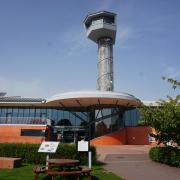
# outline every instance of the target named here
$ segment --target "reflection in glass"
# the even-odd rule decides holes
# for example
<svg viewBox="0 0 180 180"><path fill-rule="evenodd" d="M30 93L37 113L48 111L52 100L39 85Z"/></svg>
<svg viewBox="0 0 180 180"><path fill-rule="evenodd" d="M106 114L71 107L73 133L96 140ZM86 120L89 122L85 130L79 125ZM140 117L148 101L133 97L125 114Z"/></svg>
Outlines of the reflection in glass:
<svg viewBox="0 0 180 180"><path fill-rule="evenodd" d="M57 126L72 126L71 121L68 119L62 119L58 121Z"/></svg>
<svg viewBox="0 0 180 180"><path fill-rule="evenodd" d="M8 113L12 113L12 108L8 108L7 111Z"/></svg>
<svg viewBox="0 0 180 180"><path fill-rule="evenodd" d="M70 112L70 120L72 125L75 126L76 125L75 122L76 117Z"/></svg>
<svg viewBox="0 0 180 180"><path fill-rule="evenodd" d="M12 114L13 113L7 113L6 116L6 122L7 124L11 124Z"/></svg>
<svg viewBox="0 0 180 180"><path fill-rule="evenodd" d="M119 129L119 122L118 124L119 120L119 115L115 115L117 116L113 116L112 119L111 124L111 128L112 132L113 132Z"/></svg>
<svg viewBox="0 0 180 180"><path fill-rule="evenodd" d="M31 117L35 117L35 109L30 109L29 116Z"/></svg>
<svg viewBox="0 0 180 180"><path fill-rule="evenodd" d="M23 118L24 110L24 109L19 108L18 117Z"/></svg>
<svg viewBox="0 0 180 180"><path fill-rule="evenodd" d="M71 118L69 116L69 112L68 111L64 111L64 117L62 118L67 119Z"/></svg>
<svg viewBox="0 0 180 180"><path fill-rule="evenodd" d="M40 119L40 109L36 109L35 112L35 117L39 117Z"/></svg>
<svg viewBox="0 0 180 180"><path fill-rule="evenodd" d="M95 133L96 137L106 134L107 130L108 132L108 128L107 125L103 122L105 121L98 121L100 122L96 122L95 129Z"/></svg>
<svg viewBox="0 0 180 180"><path fill-rule="evenodd" d="M89 133L91 129L91 131L90 135L93 137L95 136L99 136L116 131L117 130L122 127L124 127L124 122L126 126L136 126L139 118L139 113L137 109L128 111L126 111L126 113L121 112L123 113L110 117L109 116L112 112L116 112L111 109L103 109L101 113L101 111L95 111L95 117L101 121L95 122L94 123L90 125L88 124L89 118L89 114L91 113L74 112L64 111L59 109L47 108L35 108L31 107L27 108L26 107L12 108L6 108L2 107L1 109L0 107L0 123L3 124L7 123L14 124L46 124L47 120L47 119L52 123L50 123L53 127L53 125L64 126L69 126L69 129L75 132L81 130L85 133L84 129L86 129ZM101 119L106 116L107 116L107 118L103 120ZM93 121L94 115L92 118L92 123ZM68 130L68 127L67 129L65 128L64 130ZM77 127L80 126L82 127Z"/></svg>

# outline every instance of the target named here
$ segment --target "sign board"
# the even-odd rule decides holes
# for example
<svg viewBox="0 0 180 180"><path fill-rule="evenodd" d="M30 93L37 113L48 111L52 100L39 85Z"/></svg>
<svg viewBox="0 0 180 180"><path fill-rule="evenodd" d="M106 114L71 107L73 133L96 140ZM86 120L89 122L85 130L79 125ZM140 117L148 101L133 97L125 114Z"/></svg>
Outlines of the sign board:
<svg viewBox="0 0 180 180"><path fill-rule="evenodd" d="M78 141L78 149L77 150L81 152L87 152L89 149L89 142L88 141L80 140L82 141Z"/></svg>
<svg viewBox="0 0 180 180"><path fill-rule="evenodd" d="M41 146L39 148L38 152L49 153L55 153L59 144L59 142L43 141L45 142L42 142Z"/></svg>

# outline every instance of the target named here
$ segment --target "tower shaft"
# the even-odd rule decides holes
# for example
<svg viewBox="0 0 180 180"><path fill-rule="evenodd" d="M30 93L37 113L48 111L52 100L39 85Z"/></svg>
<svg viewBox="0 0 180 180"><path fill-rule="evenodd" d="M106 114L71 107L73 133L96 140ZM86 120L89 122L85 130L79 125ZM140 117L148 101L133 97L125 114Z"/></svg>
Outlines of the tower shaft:
<svg viewBox="0 0 180 180"><path fill-rule="evenodd" d="M108 37L103 37L105 38L100 38L98 41L98 77L97 81L98 85L98 90L107 91L112 91L114 90L113 77L113 43L112 39Z"/></svg>

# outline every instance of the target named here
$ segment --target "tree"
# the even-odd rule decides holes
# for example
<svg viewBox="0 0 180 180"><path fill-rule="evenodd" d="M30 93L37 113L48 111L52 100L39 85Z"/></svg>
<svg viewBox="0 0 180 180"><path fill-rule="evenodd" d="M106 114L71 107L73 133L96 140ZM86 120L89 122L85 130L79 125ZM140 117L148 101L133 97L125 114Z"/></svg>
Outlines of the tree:
<svg viewBox="0 0 180 180"><path fill-rule="evenodd" d="M180 86L180 82L179 81L172 78L168 78L163 76L162 79L165 80L171 84L172 84L172 88L175 89Z"/></svg>
<svg viewBox="0 0 180 180"><path fill-rule="evenodd" d="M150 107L142 105L141 110L141 123L145 125L148 125L156 129L157 134L152 136L154 136L160 145L160 143L162 143L166 145L168 141L172 141L180 145L180 96L179 94L174 98L173 98L169 96L167 98L169 99L165 100L160 100L156 103L158 103L158 106L154 107ZM163 77L163 80L165 80L170 83L171 83L173 89L179 88L180 86L180 82L177 80L170 78Z"/></svg>

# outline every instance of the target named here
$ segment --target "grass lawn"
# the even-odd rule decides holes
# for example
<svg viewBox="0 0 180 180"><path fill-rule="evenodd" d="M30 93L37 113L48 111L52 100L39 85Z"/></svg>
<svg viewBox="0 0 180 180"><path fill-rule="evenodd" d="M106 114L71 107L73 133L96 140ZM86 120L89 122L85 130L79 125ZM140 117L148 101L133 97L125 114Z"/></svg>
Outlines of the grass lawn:
<svg viewBox="0 0 180 180"><path fill-rule="evenodd" d="M22 167L13 169L11 170L0 170L0 180L33 180L34 176L32 169L33 169L33 165L23 165ZM93 169L92 173L91 173L93 177L92 179L95 180L121 180L123 179L113 174L106 171L100 166L94 166ZM47 176L45 175L40 175L39 178L39 180L48 180ZM63 179L61 178L57 177L56 179ZM70 180L74 179L72 177L68 179L72 179ZM84 180L87 178L83 178L83 180ZM64 179L66 178L62 178Z"/></svg>

